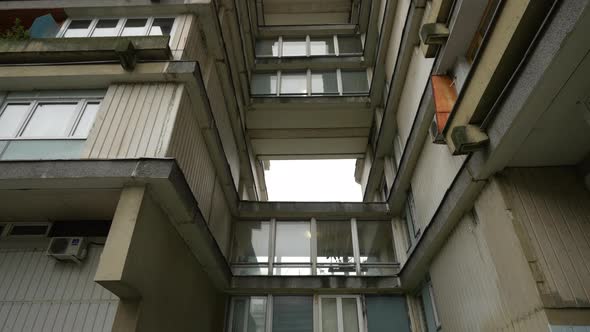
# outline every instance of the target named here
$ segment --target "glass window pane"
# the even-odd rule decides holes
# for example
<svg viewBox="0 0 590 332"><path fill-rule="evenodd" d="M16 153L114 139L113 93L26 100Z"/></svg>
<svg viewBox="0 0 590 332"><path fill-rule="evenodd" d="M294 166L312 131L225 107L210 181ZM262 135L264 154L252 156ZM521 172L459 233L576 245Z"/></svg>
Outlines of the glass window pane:
<svg viewBox="0 0 590 332"><path fill-rule="evenodd" d="M336 71L332 71L318 72L312 71L311 77L312 93L315 94L338 94L337 74Z"/></svg>
<svg viewBox="0 0 590 332"><path fill-rule="evenodd" d="M152 27L151 27L149 35L154 36L169 36L171 33L174 22L174 18L158 18L154 19Z"/></svg>
<svg viewBox="0 0 590 332"><path fill-rule="evenodd" d="M386 221L357 221L360 257L361 263L391 263L395 262L393 243L393 236L390 222Z"/></svg>
<svg viewBox="0 0 590 332"><path fill-rule="evenodd" d="M236 265L232 267L232 271L233 275L247 276L260 275L268 275L268 267L264 266L246 266Z"/></svg>
<svg viewBox="0 0 590 332"><path fill-rule="evenodd" d="M310 263L310 243L311 235L309 222L276 222L276 237L275 254L274 263Z"/></svg>
<svg viewBox="0 0 590 332"><path fill-rule="evenodd" d="M263 40L258 40L256 43L256 51L255 49L256 56L274 56L274 57L278 56L279 46L279 44L278 39L261 39Z"/></svg>
<svg viewBox="0 0 590 332"><path fill-rule="evenodd" d="M354 256L352 242L351 226L350 221L317 221L317 262L320 263L349 264L354 262Z"/></svg>
<svg viewBox="0 0 590 332"><path fill-rule="evenodd" d="M306 56L307 52L306 51L306 45L307 43L305 38L287 39L283 38L283 49L282 56Z"/></svg>
<svg viewBox="0 0 590 332"><path fill-rule="evenodd" d="M103 19L99 20L92 34L93 37L114 36L118 35L117 34L117 27L119 20L117 19Z"/></svg>
<svg viewBox="0 0 590 332"><path fill-rule="evenodd" d="M268 222L249 221L236 223L234 227L233 252L233 262L244 263L264 263L268 262L269 244L269 237L270 223Z"/></svg>
<svg viewBox="0 0 590 332"><path fill-rule="evenodd" d="M313 301L311 296L274 296L273 300L272 331L275 332L313 332Z"/></svg>
<svg viewBox="0 0 590 332"><path fill-rule="evenodd" d="M321 298L321 316L322 332L338 332L338 326L337 309L336 298Z"/></svg>
<svg viewBox="0 0 590 332"><path fill-rule="evenodd" d="M126 22L121 35L124 36L134 36L145 35L146 33L145 27L147 23L147 19L128 19Z"/></svg>
<svg viewBox="0 0 590 332"><path fill-rule="evenodd" d="M255 95L275 95L277 91L277 73L261 73L252 75L252 93Z"/></svg>
<svg viewBox="0 0 590 332"><path fill-rule="evenodd" d="M92 126L95 118L100 106L100 103L88 103L85 108L84 112L74 132L74 137L87 137Z"/></svg>
<svg viewBox="0 0 590 332"><path fill-rule="evenodd" d="M342 298L342 311L344 332L358 332L359 330L358 314L357 307L357 302L356 298Z"/></svg>
<svg viewBox="0 0 590 332"><path fill-rule="evenodd" d="M342 77L342 81L343 93L357 94L364 93L368 93L369 90L367 74L364 70L360 71L356 71L342 70L341 73Z"/></svg>
<svg viewBox="0 0 590 332"><path fill-rule="evenodd" d="M312 37L310 41L310 55L335 55L334 41L333 36L328 37Z"/></svg>
<svg viewBox="0 0 590 332"><path fill-rule="evenodd" d="M67 131L76 113L77 103L58 104L50 103L45 103L37 106L31 118L25 128L21 136L24 137L64 137L69 134Z"/></svg>
<svg viewBox="0 0 590 332"><path fill-rule="evenodd" d="M293 266L291 265L287 266L283 266L279 265L279 267L275 267L277 266L276 264L274 269L273 267L273 275L292 276L304 276L311 275L311 268L308 266Z"/></svg>
<svg viewBox="0 0 590 332"><path fill-rule="evenodd" d="M14 137L17 133L19 126L25 117L30 106L29 104L7 104L0 116L0 137Z"/></svg>
<svg viewBox="0 0 590 332"><path fill-rule="evenodd" d="M251 297L250 300L250 304L248 320L247 332L265 332L266 322L266 298L262 297Z"/></svg>
<svg viewBox="0 0 590 332"><path fill-rule="evenodd" d="M361 268L361 273L362 275L371 276L375 275L384 276L392 276L396 274L396 272L400 269L397 269L391 266L378 266L362 265Z"/></svg>
<svg viewBox="0 0 590 332"><path fill-rule="evenodd" d="M367 322L368 332L394 331L399 332L411 332L408 317L408 313L406 307L406 301L404 297L400 296L366 296L366 300Z"/></svg>
<svg viewBox="0 0 590 332"><path fill-rule="evenodd" d="M28 160L51 159L77 159L81 157L82 152L85 142L84 140L58 140L54 139L48 140L39 140L14 140L10 141L1 157L2 160Z"/></svg>
<svg viewBox="0 0 590 332"><path fill-rule="evenodd" d="M281 76L281 85L280 94L307 94L307 72L283 72Z"/></svg>
<svg viewBox="0 0 590 332"><path fill-rule="evenodd" d="M90 20L72 20L67 29L64 35L64 37L87 37L89 33L89 28L92 21Z"/></svg>
<svg viewBox="0 0 590 332"><path fill-rule="evenodd" d="M362 44L360 38L356 36L347 36L349 37L342 36L338 36L338 40L339 52L340 55L347 55L362 54Z"/></svg>
<svg viewBox="0 0 590 332"><path fill-rule="evenodd" d="M232 332L244 332L244 329L247 317L246 312L248 302L248 298L234 298L233 302L232 323Z"/></svg>

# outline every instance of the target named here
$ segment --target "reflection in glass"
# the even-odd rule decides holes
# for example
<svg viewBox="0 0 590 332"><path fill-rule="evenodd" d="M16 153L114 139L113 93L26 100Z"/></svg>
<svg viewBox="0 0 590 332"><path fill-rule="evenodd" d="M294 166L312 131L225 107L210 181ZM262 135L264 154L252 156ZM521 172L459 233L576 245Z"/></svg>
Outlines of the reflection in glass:
<svg viewBox="0 0 590 332"><path fill-rule="evenodd" d="M281 85L280 94L307 94L307 72L283 72L281 76Z"/></svg>
<svg viewBox="0 0 590 332"><path fill-rule="evenodd" d="M339 52L340 55L356 55L362 53L362 44L360 38L356 36L338 36L338 40Z"/></svg>
<svg viewBox="0 0 590 332"><path fill-rule="evenodd" d="M73 120L73 118L76 113L77 103L72 103L64 104L42 103L37 106L31 118L25 128L21 136L24 137L63 137L68 135L67 130Z"/></svg>
<svg viewBox="0 0 590 332"><path fill-rule="evenodd" d="M304 276L311 275L311 268L308 266L299 266L287 265L289 266L285 266L277 267L273 268L273 275L294 276Z"/></svg>
<svg viewBox="0 0 590 332"><path fill-rule="evenodd" d="M273 299L272 324L272 332L313 332L313 298L310 296L274 296Z"/></svg>
<svg viewBox="0 0 590 332"><path fill-rule="evenodd" d="M272 73L261 73L252 75L252 93L255 95L275 95L277 91L277 81L278 77L276 72Z"/></svg>
<svg viewBox="0 0 590 332"><path fill-rule="evenodd" d="M352 243L351 225L349 221L317 221L317 260L318 264L324 263L341 264L347 264L354 263L354 255Z"/></svg>
<svg viewBox="0 0 590 332"><path fill-rule="evenodd" d="M64 35L64 37L87 37L89 32L89 28L92 21L90 20L72 20L67 29Z"/></svg>
<svg viewBox="0 0 590 332"><path fill-rule="evenodd" d="M100 103L88 103L86 106L84 111L74 132L74 137L87 137L91 128L97 113L99 109Z"/></svg>
<svg viewBox="0 0 590 332"><path fill-rule="evenodd" d="M391 263L395 262L393 243L393 237L391 224L387 221L358 221L357 224L359 245L360 259L360 263Z"/></svg>
<svg viewBox="0 0 590 332"><path fill-rule="evenodd" d="M117 27L119 20L117 19L102 19L100 20L99 20L92 34L93 37L116 36L117 34Z"/></svg>
<svg viewBox="0 0 590 332"><path fill-rule="evenodd" d="M358 314L357 309L357 302L356 298L342 298L342 311L344 332L358 332L359 330Z"/></svg>
<svg viewBox="0 0 590 332"><path fill-rule="evenodd" d="M247 311L248 299L246 298L234 298L233 302L232 323L232 332L244 332L244 328L246 324L247 315L245 315L246 309Z"/></svg>
<svg viewBox="0 0 590 332"><path fill-rule="evenodd" d="M256 42L256 51L255 49L256 56L260 56L264 57L273 56L275 57L279 55L279 43L278 39L261 39Z"/></svg>
<svg viewBox="0 0 590 332"><path fill-rule="evenodd" d="M326 71L322 72L316 71L312 71L311 78L312 94L338 94L337 74L336 71Z"/></svg>
<svg viewBox="0 0 590 332"><path fill-rule="evenodd" d="M268 271L269 271L268 267L255 265L251 266L235 265L232 267L232 271L233 275L238 276L249 276L264 275L268 275Z"/></svg>
<svg viewBox="0 0 590 332"><path fill-rule="evenodd" d="M368 83L367 72L364 70L341 70L343 94L363 94L368 93L369 88Z"/></svg>
<svg viewBox="0 0 590 332"><path fill-rule="evenodd" d="M174 22L174 18L156 18L153 22L152 26L149 33L150 36L169 36L171 33Z"/></svg>
<svg viewBox="0 0 590 332"><path fill-rule="evenodd" d="M338 332L338 328L337 307L336 298L321 298L321 314L322 332Z"/></svg>
<svg viewBox="0 0 590 332"><path fill-rule="evenodd" d="M283 49L282 56L306 56L307 52L306 51L307 43L305 38L291 39L283 38Z"/></svg>
<svg viewBox="0 0 590 332"><path fill-rule="evenodd" d="M242 263L264 263L268 262L269 246L269 239L270 223L263 221L247 221L236 223L234 227L233 246L233 262Z"/></svg>
<svg viewBox="0 0 590 332"><path fill-rule="evenodd" d="M237 297L233 299L232 325L231 332L265 332L266 328L266 297L253 297L247 298Z"/></svg>
<svg viewBox="0 0 590 332"><path fill-rule="evenodd" d="M310 44L310 55L334 55L335 53L334 40L332 36L327 37L311 37Z"/></svg>
<svg viewBox="0 0 590 332"><path fill-rule="evenodd" d="M310 263L310 243L311 235L309 222L290 222L282 221L276 223L276 233L275 252L274 263Z"/></svg>
<svg viewBox="0 0 590 332"><path fill-rule="evenodd" d="M145 27L147 23L147 19L127 19L121 35L124 36L134 36L145 35Z"/></svg>
<svg viewBox="0 0 590 332"><path fill-rule="evenodd" d="M29 104L8 104L4 109L0 115L0 137L9 138L13 137L16 135L20 125L26 115L28 110L30 106Z"/></svg>

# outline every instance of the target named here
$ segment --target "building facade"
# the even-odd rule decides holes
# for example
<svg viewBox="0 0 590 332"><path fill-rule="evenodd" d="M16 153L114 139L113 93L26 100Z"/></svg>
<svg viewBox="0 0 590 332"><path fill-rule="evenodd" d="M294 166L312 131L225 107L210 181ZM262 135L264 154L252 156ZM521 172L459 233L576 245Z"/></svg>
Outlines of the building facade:
<svg viewBox="0 0 590 332"><path fill-rule="evenodd" d="M30 0L0 2L0 283L0 331L178 331L277 332L590 331L590 7L587 0ZM264 173L273 159L356 159L355 179L363 190L363 202L269 202Z"/></svg>

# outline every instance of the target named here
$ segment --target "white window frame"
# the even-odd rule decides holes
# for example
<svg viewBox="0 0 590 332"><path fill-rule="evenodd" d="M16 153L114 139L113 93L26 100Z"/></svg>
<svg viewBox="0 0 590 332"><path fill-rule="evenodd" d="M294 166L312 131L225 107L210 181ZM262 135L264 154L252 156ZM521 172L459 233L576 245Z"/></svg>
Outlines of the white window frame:
<svg viewBox="0 0 590 332"><path fill-rule="evenodd" d="M438 311L436 304L433 287L432 282L429 282L428 287L432 309L433 309L433 314L437 330L441 330L441 323L439 318Z"/></svg>
<svg viewBox="0 0 590 332"><path fill-rule="evenodd" d="M322 300L329 298L336 299L337 315L337 320L338 332L344 332L344 325L342 303L342 299L349 298L356 299L357 308L357 312L358 332L364 332L364 327L363 310L362 305L361 296L357 295L319 295L317 304L318 318L317 327L318 325L318 332L323 332L322 321Z"/></svg>
<svg viewBox="0 0 590 332"><path fill-rule="evenodd" d="M71 96L40 96L36 97L32 96L13 96L9 95L0 106L0 118L9 104L29 104L25 115L18 125L16 133L13 137L0 137L0 141L33 140L86 140L87 136L76 137L74 134L88 104L99 103L99 112L104 97L85 95L79 97ZM66 135L62 136L49 136L21 137L24 131L30 122L39 105L42 104L76 104L75 116L69 120L66 131Z"/></svg>
<svg viewBox="0 0 590 332"><path fill-rule="evenodd" d="M136 16L132 17L84 17L68 18L58 33L56 38L71 38L64 35L72 22L76 20L91 20L87 35L84 37L91 38L102 38L100 37L91 37L99 20L117 19L118 21L115 35L109 37L120 37L127 20L132 19L147 19L147 21L143 34L136 36L149 36L155 19L173 19L173 25L170 34L170 39L175 33L177 28L178 22L175 16ZM133 36L125 36L129 38Z"/></svg>
<svg viewBox="0 0 590 332"><path fill-rule="evenodd" d="M277 37L275 37L278 42L278 49L277 56L271 55L259 55L255 54L255 57L260 58L281 58L285 57L290 58L331 57L348 56L362 56L364 49L364 45L363 40L361 35L358 35L361 45L361 52L343 55L340 54L339 45L339 41L338 36L347 37L357 37L357 35L348 35L329 34L325 35L319 35L317 36L305 35L305 37L299 36L292 36L292 38L305 38L306 46L305 45L306 50L305 55L287 56L284 55L283 48L284 43L283 40L284 36L281 35ZM311 40L315 37L323 37L327 38L328 36L332 36L334 43L334 54L318 55L311 55ZM290 38L291 36L289 36L286 38ZM266 39L271 39L269 38L263 38Z"/></svg>

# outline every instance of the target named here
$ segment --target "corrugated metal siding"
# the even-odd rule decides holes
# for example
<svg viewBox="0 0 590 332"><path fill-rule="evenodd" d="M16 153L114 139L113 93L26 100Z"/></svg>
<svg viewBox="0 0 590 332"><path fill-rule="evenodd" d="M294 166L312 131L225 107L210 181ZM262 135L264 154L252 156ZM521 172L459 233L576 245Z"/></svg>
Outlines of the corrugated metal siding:
<svg viewBox="0 0 590 332"><path fill-rule="evenodd" d="M169 149L165 156L176 158L196 199L201 210L207 221L210 216L211 205L216 177L214 166L212 162L194 110L192 108L191 102L187 94L183 93L170 144Z"/></svg>
<svg viewBox="0 0 590 332"><path fill-rule="evenodd" d="M178 107L180 85L171 83L154 83L150 84L119 84L110 86L104 100L101 105L101 109L90 132L82 158L125 158L148 157L163 157L166 150L170 134L172 120Z"/></svg>
<svg viewBox="0 0 590 332"><path fill-rule="evenodd" d="M516 234L510 212L507 208L500 186L497 181L491 181L484 189L474 204L478 219L470 213L464 216L448 239L444 247L435 258L431 266L430 273L440 319L444 331L548 331L548 321L522 246Z"/></svg>
<svg viewBox="0 0 590 332"><path fill-rule="evenodd" d="M91 246L87 257L82 265L60 263L45 255L45 250L33 249L0 249L0 308L0 331L111 331L118 303L117 297L93 281L100 256L103 247Z"/></svg>
<svg viewBox="0 0 590 332"><path fill-rule="evenodd" d="M520 168L506 170L505 174L508 202L514 214L514 219L526 252L530 267L534 274L546 306L551 307L590 307L590 194L584 185L583 180L574 167L548 167L546 168Z"/></svg>

